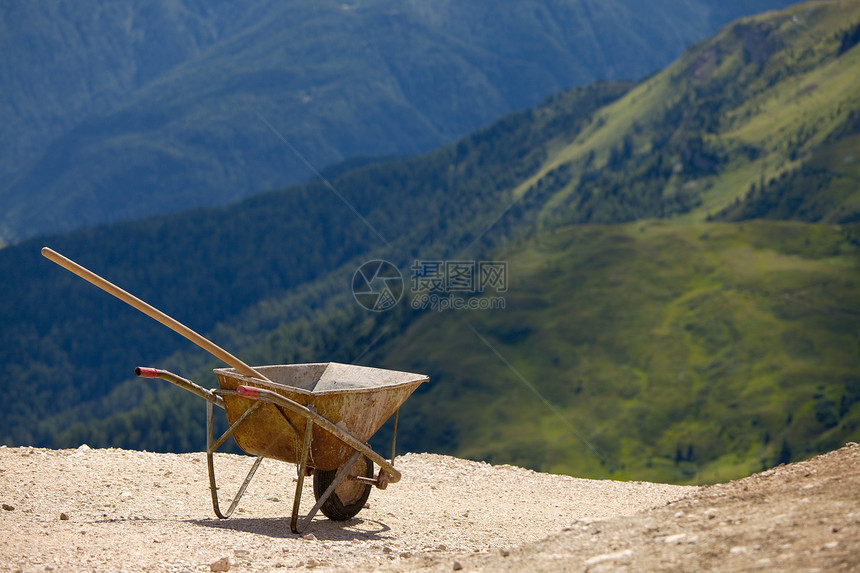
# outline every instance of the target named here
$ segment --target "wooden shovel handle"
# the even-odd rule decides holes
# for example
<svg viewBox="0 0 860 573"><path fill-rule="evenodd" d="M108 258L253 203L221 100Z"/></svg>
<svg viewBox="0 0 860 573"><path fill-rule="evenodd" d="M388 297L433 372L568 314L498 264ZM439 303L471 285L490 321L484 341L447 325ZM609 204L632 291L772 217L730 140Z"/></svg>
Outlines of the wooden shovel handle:
<svg viewBox="0 0 860 573"><path fill-rule="evenodd" d="M112 295L161 323L207 351L234 368L245 376L271 381L266 377L250 366L196 332L152 306L80 265L45 246L40 252L45 257Z"/></svg>

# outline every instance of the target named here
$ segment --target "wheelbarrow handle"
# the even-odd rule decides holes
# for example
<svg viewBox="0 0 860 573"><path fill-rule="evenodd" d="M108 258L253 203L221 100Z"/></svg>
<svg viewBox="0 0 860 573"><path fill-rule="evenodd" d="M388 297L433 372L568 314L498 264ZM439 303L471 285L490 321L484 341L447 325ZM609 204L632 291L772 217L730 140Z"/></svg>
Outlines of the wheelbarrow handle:
<svg viewBox="0 0 860 573"><path fill-rule="evenodd" d="M191 381L165 370L147 367L136 367L134 372L136 376L146 378L159 378L170 382L203 398L224 409L223 400L220 396L202 387Z"/></svg>
<svg viewBox="0 0 860 573"><path fill-rule="evenodd" d="M140 377L149 378L158 378L158 369L147 367L136 367L134 372L136 376Z"/></svg>
<svg viewBox="0 0 860 573"><path fill-rule="evenodd" d="M143 313L166 326L228 364L246 376L270 381L268 378L233 355L183 324L86 268L45 246L41 251L43 256L126 303Z"/></svg>

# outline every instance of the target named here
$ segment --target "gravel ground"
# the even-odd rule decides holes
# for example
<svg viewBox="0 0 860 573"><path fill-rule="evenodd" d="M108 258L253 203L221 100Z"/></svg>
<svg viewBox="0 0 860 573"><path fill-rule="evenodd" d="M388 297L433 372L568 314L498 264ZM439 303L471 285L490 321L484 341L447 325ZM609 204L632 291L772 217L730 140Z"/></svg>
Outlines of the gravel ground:
<svg viewBox="0 0 860 573"><path fill-rule="evenodd" d="M108 449L54 450L0 447L0 524L0 571L265 571L286 568L312 568L323 571L359 568L388 571L514 570L583 571L620 570L718 570L855 569L860 566L860 447L851 445L803 463L776 468L743 480L704 488L637 482L586 480L429 454L408 454L395 461L404 478L384 491L374 490L366 507L351 521L335 523L318 514L304 535L291 535L288 523L296 477L295 465L265 460L232 518L218 521L212 510L204 454L164 454ZM219 453L216 464L223 507L241 483L252 458ZM306 513L315 500L307 479L301 506Z"/></svg>

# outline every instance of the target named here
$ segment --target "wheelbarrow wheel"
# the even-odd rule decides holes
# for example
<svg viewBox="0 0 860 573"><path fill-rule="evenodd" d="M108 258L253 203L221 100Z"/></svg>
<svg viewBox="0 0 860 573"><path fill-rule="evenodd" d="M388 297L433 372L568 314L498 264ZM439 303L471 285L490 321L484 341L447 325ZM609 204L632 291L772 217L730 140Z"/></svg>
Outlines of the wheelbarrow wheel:
<svg viewBox="0 0 860 573"><path fill-rule="evenodd" d="M372 485L349 479L349 475L337 486L332 494L323 504L320 509L325 516L334 521L343 521L351 519L363 508L369 496ZM314 495L318 501L335 478L339 470L324 471L315 470L313 483ZM365 456L361 456L353 465L350 471L350 476L374 477L374 466L372 461Z"/></svg>

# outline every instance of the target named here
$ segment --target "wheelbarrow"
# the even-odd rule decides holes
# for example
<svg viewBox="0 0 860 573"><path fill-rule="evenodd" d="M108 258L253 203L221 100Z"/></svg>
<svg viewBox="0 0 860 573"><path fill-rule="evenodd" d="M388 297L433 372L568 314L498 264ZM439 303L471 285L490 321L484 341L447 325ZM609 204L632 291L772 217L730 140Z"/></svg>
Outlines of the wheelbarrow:
<svg viewBox="0 0 860 573"><path fill-rule="evenodd" d="M400 480L401 473L394 468L397 422L400 406L421 383L429 380L425 375L334 363L317 363L257 367L258 372L268 377L268 381L248 377L232 369L215 369L220 389L208 390L165 370L137 367L134 374L144 377L164 379L207 399L207 456L209 481L214 511L219 518L227 518L232 514L263 459L270 458L297 464L298 476L291 518L291 530L295 533L303 532L318 511L335 521L350 520L364 507L372 486L382 489ZM257 457L241 487L225 512L219 505L214 466L214 453L231 435L242 450ZM394 414L395 420L390 462L372 450L365 442ZM313 474L313 487L316 503L300 526L299 510L304 478ZM230 426L217 440L213 439L213 406L224 408ZM380 466L379 473L374 476L374 462Z"/></svg>
<svg viewBox="0 0 860 573"><path fill-rule="evenodd" d="M297 464L298 476L291 517L292 533L303 533L318 511L335 521L350 520L364 507L372 486L382 489L400 480L401 474L394 466L399 408L418 386L429 379L426 375L331 362L321 363L262 366L253 368L179 322L85 268L46 247L41 250L44 256L141 311L189 339L233 367L214 370L220 388L209 390L166 370L144 367L135 368L136 376L164 379L207 400L207 457L210 488L214 512L219 518L226 519L234 512L264 457ZM257 457L226 512L219 505L213 455L231 435L242 450ZM368 447L367 441L393 414L392 459L388 461ZM303 522L299 525L299 509L305 478L311 474L316 502ZM216 405L225 410L229 427L218 439L213 439L213 410ZM374 475L374 462L381 468Z"/></svg>

